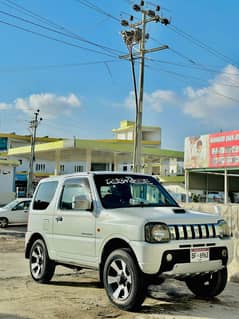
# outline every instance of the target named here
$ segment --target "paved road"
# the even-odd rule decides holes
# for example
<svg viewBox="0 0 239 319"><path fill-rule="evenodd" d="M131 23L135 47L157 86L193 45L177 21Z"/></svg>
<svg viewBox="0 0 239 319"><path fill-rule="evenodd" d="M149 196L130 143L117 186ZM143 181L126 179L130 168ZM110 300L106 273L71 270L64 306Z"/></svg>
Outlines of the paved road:
<svg viewBox="0 0 239 319"><path fill-rule="evenodd" d="M0 236L3 235L15 236L20 237L24 237L28 226L20 224L18 225L11 225L6 228L0 228Z"/></svg>

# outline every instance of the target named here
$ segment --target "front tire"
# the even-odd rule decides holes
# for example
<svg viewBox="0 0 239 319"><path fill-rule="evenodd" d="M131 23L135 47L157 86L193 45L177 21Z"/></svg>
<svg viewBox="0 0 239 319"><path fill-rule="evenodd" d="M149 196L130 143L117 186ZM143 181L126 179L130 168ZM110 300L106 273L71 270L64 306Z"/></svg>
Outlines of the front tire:
<svg viewBox="0 0 239 319"><path fill-rule="evenodd" d="M43 240L39 239L38 238L33 244L30 251L30 255L29 262L31 275L34 280L40 283L48 283L52 278L54 274L55 268L55 263L51 260L49 258L47 249L45 244Z"/></svg>
<svg viewBox="0 0 239 319"><path fill-rule="evenodd" d="M8 225L8 219L6 218L0 218L0 228L6 228Z"/></svg>
<svg viewBox="0 0 239 319"><path fill-rule="evenodd" d="M220 294L224 289L227 283L227 268L223 268L217 272L203 275L199 275L193 278L187 279L186 282L187 287L197 296L203 298L212 298Z"/></svg>
<svg viewBox="0 0 239 319"><path fill-rule="evenodd" d="M106 261L104 266L103 277L104 286L106 290L108 296L111 302L118 307L124 310L133 311L139 309L144 300L146 296L146 283L145 279L136 262L128 250L124 249L119 249L112 252L108 257Z"/></svg>

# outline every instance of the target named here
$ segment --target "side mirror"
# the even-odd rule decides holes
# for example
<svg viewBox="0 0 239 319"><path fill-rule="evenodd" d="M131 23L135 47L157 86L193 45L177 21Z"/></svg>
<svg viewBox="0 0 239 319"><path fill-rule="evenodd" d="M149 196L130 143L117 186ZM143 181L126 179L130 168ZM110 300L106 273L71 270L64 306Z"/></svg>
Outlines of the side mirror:
<svg viewBox="0 0 239 319"><path fill-rule="evenodd" d="M92 205L92 201L90 200L88 196L84 195L79 195L77 196L73 196L72 199L72 209L75 210L90 210Z"/></svg>

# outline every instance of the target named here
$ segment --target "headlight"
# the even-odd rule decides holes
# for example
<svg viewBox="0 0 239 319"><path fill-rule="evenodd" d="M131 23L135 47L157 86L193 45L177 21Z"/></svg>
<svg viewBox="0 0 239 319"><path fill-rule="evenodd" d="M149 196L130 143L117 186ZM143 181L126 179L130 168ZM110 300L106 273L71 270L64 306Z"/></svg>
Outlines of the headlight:
<svg viewBox="0 0 239 319"><path fill-rule="evenodd" d="M217 223L216 228L216 235L221 238L226 238L230 237L230 232L229 227L226 221L225 220L221 220Z"/></svg>
<svg viewBox="0 0 239 319"><path fill-rule="evenodd" d="M162 223L149 223L145 225L145 239L147 242L154 243L158 243L158 242L162 243L170 241L170 234L169 229L167 225Z"/></svg>

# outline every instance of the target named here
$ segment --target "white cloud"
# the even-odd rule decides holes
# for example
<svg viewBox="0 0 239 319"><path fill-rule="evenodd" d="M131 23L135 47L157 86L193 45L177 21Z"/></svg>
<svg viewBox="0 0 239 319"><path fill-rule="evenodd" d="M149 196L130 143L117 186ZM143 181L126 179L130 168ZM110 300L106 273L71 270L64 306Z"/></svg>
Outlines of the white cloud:
<svg viewBox="0 0 239 319"><path fill-rule="evenodd" d="M198 89L194 89L191 87L187 87L184 92L184 98L183 109L185 113L190 115L195 118L204 119L211 119L216 116L218 120L222 123L226 117L222 115L229 112L233 113L234 110L237 111L239 104L239 75L239 69L231 65L229 65L223 69L221 73L211 80L209 86L202 88ZM227 119L228 122L228 116Z"/></svg>
<svg viewBox="0 0 239 319"><path fill-rule="evenodd" d="M144 108L150 109L157 112L162 112L164 106L169 105L175 105L177 98L176 94L172 91L166 90L156 90L155 92L149 93L145 92L144 95ZM135 108L135 98L134 93L132 90L124 100L123 105L128 108Z"/></svg>
<svg viewBox="0 0 239 319"><path fill-rule="evenodd" d="M0 103L0 110L7 110L11 108L11 104L4 103Z"/></svg>
<svg viewBox="0 0 239 319"><path fill-rule="evenodd" d="M239 110L239 68L232 65L227 65L225 68L211 79L206 86L197 88L189 86L180 92L174 92L170 90L156 90L150 93L144 91L144 111L159 112L164 111L166 107L175 106L182 111L182 115L186 115L196 120L200 124L210 125L215 128L226 129L238 126ZM135 102L134 93L132 90L120 106L122 106L135 110Z"/></svg>
<svg viewBox="0 0 239 319"><path fill-rule="evenodd" d="M28 97L24 98L17 98L13 104L15 108L20 110L27 114L31 114L38 109L40 110L40 116L47 118L54 118L60 115L69 115L73 108L78 108L81 106L81 102L77 96L73 94L69 94L68 96L58 96L54 94L50 93L33 94Z"/></svg>

